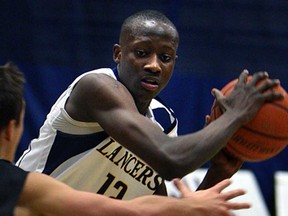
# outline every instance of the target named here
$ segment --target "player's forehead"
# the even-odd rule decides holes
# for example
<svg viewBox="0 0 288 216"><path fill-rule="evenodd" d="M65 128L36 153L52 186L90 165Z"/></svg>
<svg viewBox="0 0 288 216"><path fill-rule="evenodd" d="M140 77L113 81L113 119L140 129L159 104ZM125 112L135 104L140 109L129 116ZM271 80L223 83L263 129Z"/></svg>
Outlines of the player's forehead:
<svg viewBox="0 0 288 216"><path fill-rule="evenodd" d="M162 21L156 20L150 19L152 20L139 20L138 22L134 22L133 26L131 30L133 34L137 35L138 34L150 34L167 35L171 37L171 38L175 38L179 36L178 35L176 29L172 26Z"/></svg>
<svg viewBox="0 0 288 216"><path fill-rule="evenodd" d="M163 40L168 40L172 41L176 48L178 45L178 33L176 29L172 26L164 22L155 20L151 19L153 20L137 20L139 21L133 23L126 32L124 37L129 41L134 40L137 38L141 38L145 37L156 36L159 38L163 38Z"/></svg>

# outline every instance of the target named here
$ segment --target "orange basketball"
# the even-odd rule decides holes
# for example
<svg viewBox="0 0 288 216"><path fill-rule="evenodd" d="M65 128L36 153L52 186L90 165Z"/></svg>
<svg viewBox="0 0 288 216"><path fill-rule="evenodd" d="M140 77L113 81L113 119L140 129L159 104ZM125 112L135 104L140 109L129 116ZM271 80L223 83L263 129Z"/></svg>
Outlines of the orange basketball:
<svg viewBox="0 0 288 216"><path fill-rule="evenodd" d="M280 100L265 103L260 109L253 120L248 123L237 131L228 142L226 146L228 151L237 157L245 161L255 162L258 161L262 161L273 157L282 151L288 143L288 99L287 92L279 85L272 90L284 94L284 100ZM219 117L222 113L220 109L216 104L215 99L211 109L211 119L212 121ZM238 80L238 79L229 82L221 91L225 95L229 95L233 89ZM249 76L247 81L251 80L251 76Z"/></svg>

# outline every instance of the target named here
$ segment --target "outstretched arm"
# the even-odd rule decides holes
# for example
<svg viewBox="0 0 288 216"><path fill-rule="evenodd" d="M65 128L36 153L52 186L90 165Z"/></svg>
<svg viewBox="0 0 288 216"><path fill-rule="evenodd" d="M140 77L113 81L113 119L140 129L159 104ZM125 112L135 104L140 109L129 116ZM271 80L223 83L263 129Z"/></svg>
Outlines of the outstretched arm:
<svg viewBox="0 0 288 216"><path fill-rule="evenodd" d="M187 211L187 215L192 212L192 206L187 202L180 202L178 203L176 199L164 199L164 197L158 198L152 195L148 197L141 197L141 198L129 201L124 201L110 198L100 195L88 192L79 191L75 190L64 184L46 175L37 173L29 173L15 211L15 214L22 215L25 213L27 215L46 215L65 216L69 215L78 216L121 216L158 215L155 213L162 213L166 215L171 215L167 209L166 211L167 204L169 204L171 212L178 213L182 213ZM171 203L172 203L179 207L172 207ZM181 207L186 207L186 210L181 210Z"/></svg>
<svg viewBox="0 0 288 216"><path fill-rule="evenodd" d="M67 112L76 120L83 121L97 122L103 127L105 131L120 143L140 157L156 170L160 175L169 180L178 177L182 177L200 167L222 149L234 133L243 125L252 119L264 102L279 99L283 96L272 91L263 94L263 92L279 84L277 80L270 82L263 81L261 85L256 86L256 82L267 79L267 74L263 72L256 73L250 82L246 83L248 74L246 71L241 74L234 90L229 96L222 98L226 110L223 115L203 129L194 133L174 138L169 137L162 132L159 127L147 118L139 113L132 97L128 90L119 82L106 75L87 75L81 79L74 89L66 105Z"/></svg>
<svg viewBox="0 0 288 216"><path fill-rule="evenodd" d="M231 198L244 194L242 190L236 190L225 193L220 192L229 185L229 181L224 182L208 190L199 192L192 192L179 182L175 185L185 194L185 198L180 199L156 195L144 196L127 201L118 200L109 198L102 195L86 192L77 191L62 183L46 175L37 173L29 173L15 211L15 215L43 215L68 216L66 215L81 216L131 216L165 215L170 216L175 215L206 216L210 209L218 208L213 215L218 216L223 216L228 214L222 214L231 209L237 209L248 208L250 205L243 203L228 203Z"/></svg>

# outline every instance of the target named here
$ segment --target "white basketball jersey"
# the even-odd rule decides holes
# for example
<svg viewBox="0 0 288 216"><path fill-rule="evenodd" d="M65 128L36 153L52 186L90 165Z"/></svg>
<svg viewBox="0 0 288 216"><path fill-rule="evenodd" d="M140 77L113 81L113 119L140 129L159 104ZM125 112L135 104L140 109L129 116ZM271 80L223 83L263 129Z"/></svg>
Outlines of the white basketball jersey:
<svg viewBox="0 0 288 216"><path fill-rule="evenodd" d="M15 164L27 171L39 172L47 174L67 184L76 189L93 192L120 199L131 199L139 196L153 194L162 187L164 186L164 179L154 170L142 160L109 136L97 122L80 122L71 118L65 110L64 106L75 84L84 76L91 73L100 73L108 75L115 79L117 79L113 70L108 68L104 68L85 73L76 78L64 93L58 99L51 109L43 125L40 129L40 133L37 139L32 140L28 148ZM161 128L166 133L170 136L177 136L177 119L175 118L172 110L164 105L159 99L153 99L150 105L146 116ZM157 116L161 116L161 122L157 121Z"/></svg>

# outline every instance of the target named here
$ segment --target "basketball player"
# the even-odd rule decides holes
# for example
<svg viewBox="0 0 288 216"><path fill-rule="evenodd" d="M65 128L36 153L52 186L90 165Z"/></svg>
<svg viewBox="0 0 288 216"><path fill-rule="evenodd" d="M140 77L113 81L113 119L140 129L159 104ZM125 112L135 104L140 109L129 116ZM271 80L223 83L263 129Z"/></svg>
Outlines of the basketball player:
<svg viewBox="0 0 288 216"><path fill-rule="evenodd" d="M265 81L268 75L264 72L259 72L254 74L251 82L245 83L249 72L244 70L241 74L235 89L229 96L224 97L219 90L214 89L213 92L225 111L223 115L203 129L197 132L177 137L177 120L173 112L157 95L165 88L172 74L177 56L177 49L179 40L178 31L172 22L160 12L148 10L137 13L127 18L123 23L120 34L119 43L113 46L113 57L117 67L113 69L103 68L87 72L78 77L59 98L53 106L44 124L41 128L39 137L31 142L28 148L18 160L17 165L25 170L45 173L77 189L94 192L119 199L128 199L151 194L166 194L164 179L169 180L182 177L198 168L212 158L212 164L199 189L209 188L225 178L229 178L242 166L242 161L232 157L224 151L220 151L235 132L243 125L253 118L264 102L282 98L281 94L276 94L271 91L263 92L270 89L279 84L279 80ZM167 117L160 122L159 115ZM256 86L257 81L264 81L261 85Z"/></svg>
<svg viewBox="0 0 288 216"><path fill-rule="evenodd" d="M13 165L14 155L23 130L23 121L25 109L25 104L23 96L23 90L24 76L15 65L9 63L0 67L0 174L0 215L5 216L16 215L14 216L37 215L71 215L75 216L79 215L83 216L88 215L124 215L197 215L204 216L208 213L216 210L216 215L228 215L230 209L236 209L247 208L250 206L245 203L230 202L229 200L240 195L244 194L244 190L234 190L227 192L221 192L230 184L230 180L225 180L209 190L194 192L189 191L186 187L176 180L176 185L186 198L180 199L156 196L144 196L128 201L122 201L91 193L77 191L62 183L57 181L49 176L38 173L29 173Z"/></svg>

